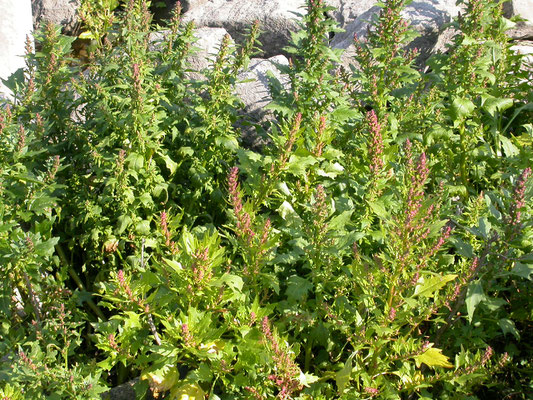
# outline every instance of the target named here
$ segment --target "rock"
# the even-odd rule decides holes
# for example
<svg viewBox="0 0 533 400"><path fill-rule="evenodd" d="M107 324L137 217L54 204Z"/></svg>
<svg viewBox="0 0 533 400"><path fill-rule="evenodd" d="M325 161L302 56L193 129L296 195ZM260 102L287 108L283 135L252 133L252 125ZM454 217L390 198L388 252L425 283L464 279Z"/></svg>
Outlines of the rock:
<svg viewBox="0 0 533 400"><path fill-rule="evenodd" d="M101 395L102 400L133 400L139 397L138 396L134 388L134 386L139 382L139 378L133 380L113 388L106 392ZM142 399L149 400L154 400L151 390L146 390L146 394Z"/></svg>
<svg viewBox="0 0 533 400"><path fill-rule="evenodd" d="M189 68L195 72L189 73L189 78L202 79L202 75L198 73L208 67L212 62L217 54L224 36L229 33L225 29L221 28L202 27L195 30L194 35L197 40L194 45L198 50L195 54L188 57ZM164 40L164 38L168 31L158 31L160 32L155 32L150 35L150 49L152 50L157 49L158 43Z"/></svg>
<svg viewBox="0 0 533 400"><path fill-rule="evenodd" d="M431 2L421 1L413 1L403 10L402 15L419 34L420 36L413 41L409 46L418 48L421 54L420 58L422 62L431 54L438 40L440 27L449 22L456 16L460 9L455 4L455 0L436 0ZM373 5L351 22L347 23L344 28L346 32L336 34L331 43L332 47L346 50L342 58L342 63L346 66L351 63L355 52L353 41L354 34L361 38L365 37L373 16L380 12L381 8L375 5ZM367 1L363 3L368 6L377 1ZM349 9L362 11L362 4L358 8L354 7ZM345 9L352 1L345 1ZM345 11L343 15L348 15Z"/></svg>
<svg viewBox="0 0 533 400"><path fill-rule="evenodd" d="M26 37L32 33L32 22L31 5L30 0L0 0L0 10L2 10L2 15L0 25L0 79L6 79L19 69L25 67L25 63L24 58ZM5 99L11 97L11 92L0 82L0 97Z"/></svg>
<svg viewBox="0 0 533 400"><path fill-rule="evenodd" d="M187 61L190 63L190 68L195 71L200 71L210 65L215 58L224 37L228 32L222 28L203 27L195 30L194 36L198 39L194 44L194 46L200 49L197 53L189 57Z"/></svg>
<svg viewBox="0 0 533 400"><path fill-rule="evenodd" d="M524 65L528 64L529 62L530 66L531 67L527 69L532 70L533 64L533 41L519 41L510 48L519 54L523 55L525 56Z"/></svg>
<svg viewBox="0 0 533 400"><path fill-rule="evenodd" d="M51 22L62 26L62 31L64 34L76 36L78 32L80 25L77 11L81 3L81 0L32 0L33 24L36 30L40 26L41 22Z"/></svg>
<svg viewBox="0 0 533 400"><path fill-rule="evenodd" d="M526 20L525 24L533 26L533 2L530 0L512 0L504 3L504 15L508 18L515 16L520 16Z"/></svg>
<svg viewBox="0 0 533 400"><path fill-rule="evenodd" d="M275 64L288 65L289 61L283 54L266 59L254 58L250 60L249 67L238 75L238 82L235 88L236 95L243 101L244 105L242 112L252 124L256 124L263 125L273 118L273 114L264 107L271 102L269 78L268 73L271 72L283 86L287 87L289 83L288 77L281 74ZM239 125L242 133L242 140L245 147L256 149L261 147L267 142L258 135L253 126Z"/></svg>
<svg viewBox="0 0 533 400"><path fill-rule="evenodd" d="M533 40L533 25L529 25L523 22L518 22L513 28L509 29L506 33L511 39L516 40Z"/></svg>
<svg viewBox="0 0 533 400"><path fill-rule="evenodd" d="M306 0L212 0L200 6L196 5L190 8L184 15L184 21L194 21L198 27L220 27L226 29L237 43L241 43L245 35L255 20L259 20L262 33L259 38L263 54L262 56L267 58L280 54L283 48L289 43L290 33L298 30L298 25L296 19L297 13L301 14L305 12L303 8Z"/></svg>

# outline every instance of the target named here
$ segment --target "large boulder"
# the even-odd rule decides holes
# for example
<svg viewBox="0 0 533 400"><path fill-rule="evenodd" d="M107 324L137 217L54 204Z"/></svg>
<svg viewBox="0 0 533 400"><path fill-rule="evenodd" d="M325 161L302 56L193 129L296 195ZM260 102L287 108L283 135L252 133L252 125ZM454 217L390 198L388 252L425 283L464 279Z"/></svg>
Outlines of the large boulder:
<svg viewBox="0 0 533 400"><path fill-rule="evenodd" d="M283 54L266 59L254 58L250 60L249 67L238 75L238 81L235 87L236 94L242 101L244 105L242 112L246 117L248 125L241 124L237 127L241 129L243 143L247 148L260 149L266 142L265 138L258 135L256 130L253 125L257 125L264 126L268 121L273 119L273 113L265 108L272 100L270 93L270 78L269 73L273 75L281 85L287 88L289 85L289 80L287 76L280 73L275 65L288 65L289 61Z"/></svg>
<svg viewBox="0 0 533 400"><path fill-rule="evenodd" d="M241 42L255 20L259 20L262 33L259 39L262 44L261 49L265 58L280 54L282 50L289 42L291 32L298 30L297 15L304 13L305 0L212 0L200 6L192 6L184 15L184 21L194 21L198 27L221 27L227 30L237 43Z"/></svg>
<svg viewBox="0 0 533 400"><path fill-rule="evenodd" d="M7 79L12 74L20 68L25 67L25 62L23 57L25 53L25 45L27 36L31 36L32 30L32 17L30 0L0 0L0 10L2 10L2 15L0 25L0 79ZM11 97L11 92L4 86L0 80L0 100Z"/></svg>
<svg viewBox="0 0 533 400"><path fill-rule="evenodd" d="M402 15L418 33L419 37L414 40L409 46L419 48L422 60L428 57L438 40L440 28L458 14L460 8L455 5L455 0L436 0L431 2L423 1L413 1L403 10ZM355 10L362 11L364 7L356 0L341 0L345 5L345 7L353 2L357 3L358 7L349 8L350 12L345 12L344 26L345 32L336 34L331 43L332 47L346 50L342 57L342 62L345 66L353 62L353 57L355 50L353 43L354 34L363 39L367 34L371 20L383 9L374 4L378 1L369 0L363 3L369 7L350 22L346 16L352 16L351 11Z"/></svg>
<svg viewBox="0 0 533 400"><path fill-rule="evenodd" d="M37 29L42 22L51 22L58 25L61 25L63 33L70 35L75 35L79 32L80 22L78 16L78 9L81 3L81 0L32 0L33 22L35 28Z"/></svg>

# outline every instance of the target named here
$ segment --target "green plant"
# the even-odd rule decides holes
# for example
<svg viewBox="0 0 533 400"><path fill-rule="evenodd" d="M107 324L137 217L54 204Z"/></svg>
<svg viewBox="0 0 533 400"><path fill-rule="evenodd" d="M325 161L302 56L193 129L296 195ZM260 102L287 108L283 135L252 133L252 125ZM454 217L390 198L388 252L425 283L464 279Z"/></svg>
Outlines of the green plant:
<svg viewBox="0 0 533 400"><path fill-rule="evenodd" d="M240 100L232 93L237 77L255 50L260 27L254 23L246 41L238 47L226 36L210 68L191 75L187 59L194 53L193 24L182 24L178 8L163 39L152 43L149 1L131 1L113 15L113 3L86 4L88 27L95 39L89 63L82 67L69 57L71 41L49 24L38 36L42 51L27 55L27 71L10 78L16 101L0 111L0 255L3 284L0 294L0 394L7 398L97 398L107 388L140 376L134 387L139 398L151 394L173 399L257 399L484 398L495 396L527 399L531 394L531 353L532 205L530 100L520 58L510 51L499 3L482 9L478 0L465 2L467 13L453 24L460 30L447 54L433 56L427 74L414 65L417 53L406 49L414 35L400 14L407 1L383 1L366 40L356 38L356 62L350 72L337 67L341 54L328 48L326 37L339 29L323 15L330 10L321 0L310 0L288 51L294 55L289 66L278 68L290 78L286 88L271 75L273 121L265 128L272 142L259 153L241 146L238 127Z"/></svg>

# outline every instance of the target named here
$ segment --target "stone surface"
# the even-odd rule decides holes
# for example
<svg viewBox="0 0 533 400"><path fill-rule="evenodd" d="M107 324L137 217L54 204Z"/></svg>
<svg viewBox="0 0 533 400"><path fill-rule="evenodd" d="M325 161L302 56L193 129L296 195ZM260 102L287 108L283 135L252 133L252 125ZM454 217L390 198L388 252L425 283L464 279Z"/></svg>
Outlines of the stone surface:
<svg viewBox="0 0 533 400"><path fill-rule="evenodd" d="M504 4L504 10L507 17L516 16L520 16L526 20L525 23L533 26L533 0L512 0Z"/></svg>
<svg viewBox="0 0 533 400"><path fill-rule="evenodd" d="M289 43L290 32L299 30L296 20L296 14L305 12L301 7L305 5L305 0L212 0L200 6L191 7L184 15L184 21L194 21L198 27L221 27L227 30L232 37L237 43L242 42L244 35L250 28L254 20L259 20L263 32L259 39L262 45L263 56L267 58L281 53L283 47Z"/></svg>
<svg viewBox="0 0 533 400"><path fill-rule="evenodd" d="M27 35L31 35L32 29L32 17L30 0L0 0L0 10L2 10L2 15L0 25L0 78L6 79L17 70L24 67L25 63L22 57L25 53L25 43ZM10 91L0 82L0 97L10 98Z"/></svg>
<svg viewBox="0 0 533 400"><path fill-rule="evenodd" d="M41 22L52 22L62 26L63 33L70 35L76 35L79 29L80 24L77 11L81 3L81 0L32 0L33 21L35 29L37 29Z"/></svg>
<svg viewBox="0 0 533 400"><path fill-rule="evenodd" d="M252 58L246 71L241 72L238 76L239 81L236 85L236 93L244 102L247 114L251 115L256 122L262 121L265 113L264 107L271 101L269 89L269 80L268 73L270 72L279 80L282 85L287 85L289 81L287 76L282 76L276 67L276 64L283 65L289 65L288 59L282 55L278 55L268 59Z"/></svg>
<svg viewBox="0 0 533 400"><path fill-rule="evenodd" d="M417 47L421 52L421 60L427 58L433 50L439 38L439 30L444 24L449 22L456 16L460 9L455 4L455 0L432 0L430 1L414 1L404 9L402 15L419 34L420 36L411 43L409 47ZM344 26L346 32L336 34L331 43L332 47L346 50L341 60L344 66L351 63L355 50L353 44L353 40L354 34L361 38L365 37L371 20L375 15L381 11L381 8L370 3L376 3L376 1L366 1L365 4L370 7ZM359 4L358 12L362 11L362 6ZM345 15L353 15L345 12ZM351 3L347 0L346 4Z"/></svg>
<svg viewBox="0 0 533 400"><path fill-rule="evenodd" d="M266 59L254 58L250 60L249 67L238 75L238 82L235 87L235 94L245 103L242 112L247 118L249 123L263 125L273 118L273 114L264 107L271 102L269 78L268 74L271 72L283 86L287 87L289 83L288 77L282 75L276 67L276 64L288 65L289 61L283 54ZM240 125L243 143L248 148L258 149L265 144L265 139L258 136L253 126L248 126Z"/></svg>

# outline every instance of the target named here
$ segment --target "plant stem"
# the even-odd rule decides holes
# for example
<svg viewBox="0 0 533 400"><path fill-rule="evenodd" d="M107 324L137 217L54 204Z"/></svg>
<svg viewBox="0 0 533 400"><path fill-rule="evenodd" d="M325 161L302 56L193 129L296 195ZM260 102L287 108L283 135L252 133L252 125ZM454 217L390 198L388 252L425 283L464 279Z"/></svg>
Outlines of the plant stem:
<svg viewBox="0 0 533 400"><path fill-rule="evenodd" d="M66 256L60 244L56 244L55 248L62 262L67 266L69 274L75 282L79 289L86 292L86 290L80 278L72 266L68 261ZM93 301L90 297L85 301L94 313L99 318L103 321L106 321L107 319L99 307Z"/></svg>

